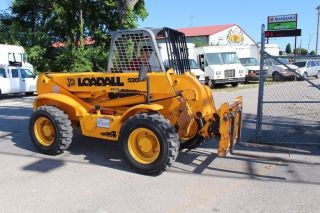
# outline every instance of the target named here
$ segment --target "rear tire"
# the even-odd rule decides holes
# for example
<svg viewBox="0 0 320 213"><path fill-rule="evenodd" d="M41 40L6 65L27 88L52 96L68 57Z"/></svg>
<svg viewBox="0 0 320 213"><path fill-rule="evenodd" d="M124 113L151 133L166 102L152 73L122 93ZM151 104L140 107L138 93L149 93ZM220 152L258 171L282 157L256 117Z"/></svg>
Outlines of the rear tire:
<svg viewBox="0 0 320 213"><path fill-rule="evenodd" d="M238 84L238 82L235 82L231 83L231 86L234 87L238 87L239 82Z"/></svg>
<svg viewBox="0 0 320 213"><path fill-rule="evenodd" d="M39 152L50 155L54 155L61 154L65 150L71 145L73 136L71 122L68 118L68 115L61 110L55 107L51 106L40 106L36 111L32 113L29 123L29 132L32 142Z"/></svg>
<svg viewBox="0 0 320 213"><path fill-rule="evenodd" d="M122 147L125 160L129 167L139 173L150 175L156 175L161 174L164 170L172 165L177 158L180 144L178 139L178 135L175 130L171 125L170 122L161 115L155 114L141 113L143 114L138 114L131 117L125 122L121 129L120 140Z"/></svg>
<svg viewBox="0 0 320 213"><path fill-rule="evenodd" d="M205 141L203 137L200 135L198 134L196 135L192 138L188 140L183 143L180 144L180 150L187 149L194 149L198 147L204 143Z"/></svg>
<svg viewBox="0 0 320 213"><path fill-rule="evenodd" d="M27 96L31 96L35 93L33 92L26 92L25 95Z"/></svg>

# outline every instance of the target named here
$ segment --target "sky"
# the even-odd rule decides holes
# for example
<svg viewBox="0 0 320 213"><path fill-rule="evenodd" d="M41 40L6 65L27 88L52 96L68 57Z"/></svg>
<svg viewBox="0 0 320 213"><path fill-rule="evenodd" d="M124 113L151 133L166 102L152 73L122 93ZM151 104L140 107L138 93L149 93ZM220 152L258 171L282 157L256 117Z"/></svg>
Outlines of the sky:
<svg viewBox="0 0 320 213"><path fill-rule="evenodd" d="M146 4L146 8L149 14L145 21L139 20L139 27L161 27L180 28L194 26L204 26L226 24L237 24L249 35L257 42L261 42L261 24L267 24L267 17L275 15L298 14L298 28L302 30L302 36L297 38L297 47L301 47L310 50L315 50L317 30L317 14L316 7L320 5L320 0L270 0L266 1L250 0L226 0L222 1L218 0L145 0ZM290 43L292 48L294 47L294 38L272 38L269 43L279 44L280 48L285 49L286 44ZM0 10L8 8L13 0L0 0Z"/></svg>

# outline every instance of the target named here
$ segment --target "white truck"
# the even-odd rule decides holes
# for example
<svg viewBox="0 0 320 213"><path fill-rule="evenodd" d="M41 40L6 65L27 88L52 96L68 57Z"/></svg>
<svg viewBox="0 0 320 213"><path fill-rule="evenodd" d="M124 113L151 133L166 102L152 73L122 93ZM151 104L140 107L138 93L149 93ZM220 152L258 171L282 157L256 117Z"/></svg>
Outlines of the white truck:
<svg viewBox="0 0 320 213"><path fill-rule="evenodd" d="M36 88L37 76L34 74L33 67L29 62L28 64L25 51L23 47L15 45L0 44L0 95L4 94L17 93L26 93L28 96L36 92Z"/></svg>
<svg viewBox="0 0 320 213"><path fill-rule="evenodd" d="M218 84L230 84L234 87L238 86L239 83L245 82L245 68L240 62L236 52L232 47L222 46L207 46L205 47L201 47L195 48L195 54L197 59L200 66L205 72L205 81L207 85L213 88Z"/></svg>
<svg viewBox="0 0 320 213"><path fill-rule="evenodd" d="M194 57L194 51L195 45L192 43L187 43L187 47L188 51L190 68L191 73L196 76L196 77L200 82L204 84L205 82L205 74L203 70L201 70L199 65L196 61ZM159 43L158 46L161 57L164 64L165 68L167 68L169 64L167 57L168 56L166 47L165 43Z"/></svg>

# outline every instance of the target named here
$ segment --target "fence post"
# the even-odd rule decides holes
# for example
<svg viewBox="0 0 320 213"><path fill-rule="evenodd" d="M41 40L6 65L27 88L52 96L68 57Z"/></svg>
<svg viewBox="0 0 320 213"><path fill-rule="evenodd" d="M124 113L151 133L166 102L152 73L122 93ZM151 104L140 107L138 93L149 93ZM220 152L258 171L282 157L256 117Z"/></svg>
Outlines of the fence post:
<svg viewBox="0 0 320 213"><path fill-rule="evenodd" d="M264 71L264 67L265 47L265 26L263 23L261 30L261 41L260 58L259 85L258 99L257 112L256 128L256 132L255 136L256 142L260 142L261 141L262 121L263 109L263 105L264 85L264 80L266 77Z"/></svg>

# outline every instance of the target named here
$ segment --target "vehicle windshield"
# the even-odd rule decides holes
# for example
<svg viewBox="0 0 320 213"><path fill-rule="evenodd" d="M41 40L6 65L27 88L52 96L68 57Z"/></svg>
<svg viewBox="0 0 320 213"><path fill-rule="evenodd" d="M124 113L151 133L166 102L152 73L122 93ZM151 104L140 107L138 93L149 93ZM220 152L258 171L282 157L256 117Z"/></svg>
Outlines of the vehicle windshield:
<svg viewBox="0 0 320 213"><path fill-rule="evenodd" d="M305 67L306 63L307 62L294 62L293 64L301 68L301 67Z"/></svg>
<svg viewBox="0 0 320 213"><path fill-rule="evenodd" d="M241 58L239 59L242 65L247 66L258 66L259 64L258 60L255 58Z"/></svg>
<svg viewBox="0 0 320 213"><path fill-rule="evenodd" d="M6 74L5 69L0 68L0 79L1 77L5 78L6 76Z"/></svg>
<svg viewBox="0 0 320 213"><path fill-rule="evenodd" d="M21 69L21 74L22 78L31 78L35 77L35 75L31 70L27 69Z"/></svg>
<svg viewBox="0 0 320 213"><path fill-rule="evenodd" d="M240 63L240 62L235 52L228 52L224 53L208 53L206 54L208 63L209 65L224 64L236 64Z"/></svg>
<svg viewBox="0 0 320 213"><path fill-rule="evenodd" d="M190 67L190 69L199 69L200 67L197 62L193 59L188 59ZM169 65L169 60L165 59L167 60L164 60L164 66L166 70L170 68ZM176 61L172 61L175 63L176 63ZM170 61L171 63L171 60Z"/></svg>
<svg viewBox="0 0 320 213"><path fill-rule="evenodd" d="M240 63L239 59L236 53L234 52L229 52L227 53L221 53L222 58L225 64L236 64Z"/></svg>
<svg viewBox="0 0 320 213"><path fill-rule="evenodd" d="M200 68L197 62L193 59L187 59L189 60L190 68L191 69L199 69Z"/></svg>
<svg viewBox="0 0 320 213"><path fill-rule="evenodd" d="M282 63L288 65L286 64L290 64L289 63L288 59L278 58L278 61L279 59ZM274 59L274 64L277 65L282 65L282 64L275 60Z"/></svg>
<svg viewBox="0 0 320 213"><path fill-rule="evenodd" d="M223 64L222 57L221 59L221 54L219 53L207 53L206 56L208 64L210 65Z"/></svg>

